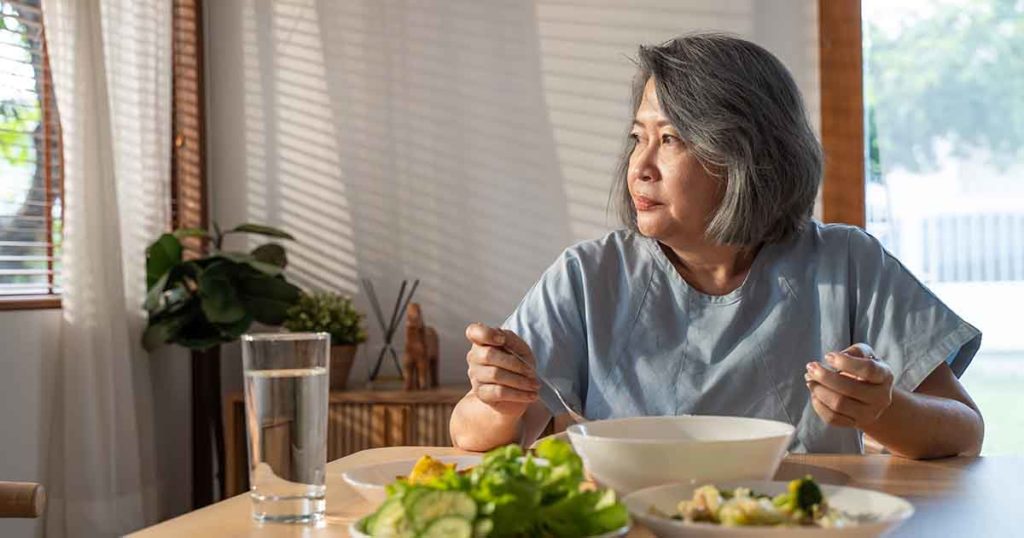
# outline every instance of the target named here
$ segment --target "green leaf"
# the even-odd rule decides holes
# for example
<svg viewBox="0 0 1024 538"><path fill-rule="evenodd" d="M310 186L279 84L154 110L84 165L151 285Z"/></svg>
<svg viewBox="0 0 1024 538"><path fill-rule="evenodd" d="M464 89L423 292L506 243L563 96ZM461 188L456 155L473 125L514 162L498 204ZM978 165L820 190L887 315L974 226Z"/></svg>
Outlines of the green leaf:
<svg viewBox="0 0 1024 538"><path fill-rule="evenodd" d="M151 288L160 278L163 275L182 260L182 246L180 242L174 235L164 233L156 241L147 248L146 253L147 285L147 289Z"/></svg>
<svg viewBox="0 0 1024 538"><path fill-rule="evenodd" d="M301 290L281 277L271 277L255 271L237 278L238 289L241 301L257 322L276 326L282 324L286 317L287 310L299 300Z"/></svg>
<svg viewBox="0 0 1024 538"><path fill-rule="evenodd" d="M239 337L248 330L252 323L254 318L250 313L246 312L242 318L232 323L226 324L218 324L217 328L222 338L227 341L233 341Z"/></svg>
<svg viewBox="0 0 1024 538"><path fill-rule="evenodd" d="M176 335L189 321L190 315L186 313L161 318L154 321L151 319L150 323L146 328L142 337L142 346L148 351L152 351L162 345L169 342L173 342Z"/></svg>
<svg viewBox="0 0 1024 538"><path fill-rule="evenodd" d="M171 274L171 271L167 271L152 285L150 286L142 307L152 314L156 310L158 309L160 302L160 298L166 286L168 279Z"/></svg>
<svg viewBox="0 0 1024 538"><path fill-rule="evenodd" d="M290 240L294 240L294 237L290 234L282 230L272 227L264 225L248 223L244 223L224 233L249 233L262 235Z"/></svg>
<svg viewBox="0 0 1024 538"><path fill-rule="evenodd" d="M149 289L143 306L148 312L151 319L179 309L186 304L193 295L189 290L188 281L195 282L202 269L201 260L194 260L177 264L166 273Z"/></svg>
<svg viewBox="0 0 1024 538"><path fill-rule="evenodd" d="M240 301L231 277L231 273L236 272L235 264L228 262L224 262L210 266L201 273L198 280L202 310L207 319L213 323L231 323L239 321L246 315L245 305Z"/></svg>
<svg viewBox="0 0 1024 538"><path fill-rule="evenodd" d="M169 314L178 311L189 303L193 296L183 285L178 285L169 289L165 289L161 297L159 308L160 314Z"/></svg>
<svg viewBox="0 0 1024 538"><path fill-rule="evenodd" d="M193 350L204 350L223 342L230 341L224 339L217 328L206 319L201 309L196 308L190 316L187 324L177 333L173 342Z"/></svg>
<svg viewBox="0 0 1024 538"><path fill-rule="evenodd" d="M282 270L282 266L275 265L257 260L251 254L232 252L219 252L216 256L241 264L245 264L262 273L268 276L276 276L281 274Z"/></svg>
<svg viewBox="0 0 1024 538"><path fill-rule="evenodd" d="M173 232L173 235L180 240L181 239L192 237L206 238L210 237L209 233L205 229L199 228L179 228Z"/></svg>
<svg viewBox="0 0 1024 538"><path fill-rule="evenodd" d="M267 243L256 248L251 252L251 256L257 261L279 267L283 269L287 266L287 257L286 252L283 246L277 243Z"/></svg>

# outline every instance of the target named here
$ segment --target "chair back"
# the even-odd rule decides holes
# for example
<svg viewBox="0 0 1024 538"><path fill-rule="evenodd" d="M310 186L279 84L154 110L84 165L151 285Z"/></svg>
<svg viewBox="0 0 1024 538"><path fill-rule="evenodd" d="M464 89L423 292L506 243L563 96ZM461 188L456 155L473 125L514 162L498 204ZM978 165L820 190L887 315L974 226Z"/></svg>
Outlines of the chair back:
<svg viewBox="0 0 1024 538"><path fill-rule="evenodd" d="M28 482L8 482L0 481L0 518L36 518L44 513L46 500L44 488L41 484Z"/></svg>

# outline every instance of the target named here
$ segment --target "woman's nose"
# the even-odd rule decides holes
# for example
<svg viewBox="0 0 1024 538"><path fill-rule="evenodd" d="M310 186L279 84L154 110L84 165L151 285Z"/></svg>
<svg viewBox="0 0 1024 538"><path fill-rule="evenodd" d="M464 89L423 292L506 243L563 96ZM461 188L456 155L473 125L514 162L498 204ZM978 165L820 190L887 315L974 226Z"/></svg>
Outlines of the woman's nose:
<svg viewBox="0 0 1024 538"><path fill-rule="evenodd" d="M656 181L660 179L660 175L656 163L656 144L649 144L645 147L639 148L634 155L631 172L636 180L645 181Z"/></svg>

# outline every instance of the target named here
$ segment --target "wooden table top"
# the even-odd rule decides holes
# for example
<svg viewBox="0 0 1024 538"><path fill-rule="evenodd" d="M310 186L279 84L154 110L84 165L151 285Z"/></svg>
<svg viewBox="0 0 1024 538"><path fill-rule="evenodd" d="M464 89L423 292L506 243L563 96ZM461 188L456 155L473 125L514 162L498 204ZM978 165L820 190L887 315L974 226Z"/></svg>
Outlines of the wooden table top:
<svg viewBox="0 0 1024 538"><path fill-rule="evenodd" d="M899 537L934 536L1007 536L1024 534L1024 525L1020 521L1018 501L1024 480L1024 457L955 458L929 461L915 461L884 455L812 455L787 456L775 478L787 480L810 473L823 483L854 486L882 491L904 497L914 504L916 511L913 517L890 536ZM325 521L315 527L283 524L263 524L252 521L248 495L242 494L140 531L130 536L145 538L218 536L226 537L347 537L349 524L374 509L340 478L343 471L356 467L392 460L415 459L424 454L443 455L465 453L456 449L436 447L391 447L364 451L327 463L327 504ZM636 538L647 538L654 535L644 529L635 529L629 536Z"/></svg>

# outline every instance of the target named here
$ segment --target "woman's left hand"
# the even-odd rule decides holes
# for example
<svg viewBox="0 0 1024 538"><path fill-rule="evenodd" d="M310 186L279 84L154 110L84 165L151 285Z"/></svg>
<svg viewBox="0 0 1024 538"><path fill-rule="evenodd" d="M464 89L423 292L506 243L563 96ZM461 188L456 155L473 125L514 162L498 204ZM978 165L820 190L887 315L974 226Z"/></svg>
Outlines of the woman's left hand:
<svg viewBox="0 0 1024 538"><path fill-rule="evenodd" d="M831 371L817 362L808 363L805 377L815 411L827 423L834 426L863 428L874 423L891 405L894 376L887 364L875 358L872 349L865 344L856 344L840 352L827 353L824 361L838 371Z"/></svg>

